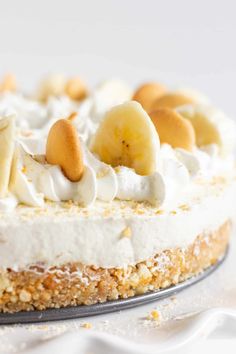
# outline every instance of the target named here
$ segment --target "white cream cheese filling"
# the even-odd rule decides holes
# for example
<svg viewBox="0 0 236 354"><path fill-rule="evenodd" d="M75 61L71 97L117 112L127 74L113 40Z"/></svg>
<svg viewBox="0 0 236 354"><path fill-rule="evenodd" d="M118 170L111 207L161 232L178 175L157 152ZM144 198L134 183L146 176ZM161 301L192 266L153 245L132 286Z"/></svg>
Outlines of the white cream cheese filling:
<svg viewBox="0 0 236 354"><path fill-rule="evenodd" d="M166 249L178 247L185 247L191 244L198 235L207 233L216 230L235 213L235 207L231 201L236 198L236 180L229 177L225 183L204 182L200 180L191 185L174 206L173 202L161 210L146 204L120 201L116 200L110 203L96 201L90 209L67 205L66 208L54 203L50 203L43 208L34 208L19 206L11 213L2 213L0 219L0 268L6 268L21 269L31 264L42 263L46 266L59 265L69 262L79 262L83 264L106 268L117 267L124 267L147 259ZM123 236L123 231L128 227L131 232L130 238Z"/></svg>

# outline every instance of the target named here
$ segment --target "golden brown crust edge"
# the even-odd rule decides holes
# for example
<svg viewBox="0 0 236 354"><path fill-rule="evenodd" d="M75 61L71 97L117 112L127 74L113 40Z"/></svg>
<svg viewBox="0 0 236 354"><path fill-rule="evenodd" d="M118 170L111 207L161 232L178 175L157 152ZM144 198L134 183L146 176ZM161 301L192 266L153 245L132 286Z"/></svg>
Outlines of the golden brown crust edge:
<svg viewBox="0 0 236 354"><path fill-rule="evenodd" d="M216 231L206 234L199 235L191 245L184 249L177 248L164 251L158 254L154 257L148 260L141 262L134 266L128 266L127 269L104 269L91 266L84 266L78 263L68 264L58 267L53 267L46 269L42 266L32 266L26 270L17 272L9 269L0 274L0 312L15 312L23 310L41 310L49 308L56 308L79 305L83 304L88 305L120 298L125 298L155 290L161 289L183 281L190 277L199 273L214 263L223 256L226 250L229 240L231 225L229 220Z"/></svg>

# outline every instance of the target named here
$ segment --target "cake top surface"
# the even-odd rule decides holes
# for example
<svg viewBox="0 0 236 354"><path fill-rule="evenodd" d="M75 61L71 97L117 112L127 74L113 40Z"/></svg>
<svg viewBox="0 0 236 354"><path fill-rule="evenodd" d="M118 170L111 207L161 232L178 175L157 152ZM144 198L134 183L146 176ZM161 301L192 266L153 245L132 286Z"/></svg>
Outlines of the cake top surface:
<svg viewBox="0 0 236 354"><path fill-rule="evenodd" d="M22 205L33 208L49 208L50 203L73 203L86 210L100 200L107 206L114 200L128 201L145 204L150 207L157 208L176 205L191 185L200 179L209 179L213 177L233 173L234 167L233 151L236 138L235 123L223 113L211 105L204 96L191 90L172 90L156 82L146 83L134 90L120 80L109 80L91 90L77 77L67 79L60 75L49 76L42 81L34 94L28 96L17 90L13 76L7 75L0 85L0 207L2 211L9 212Z"/></svg>

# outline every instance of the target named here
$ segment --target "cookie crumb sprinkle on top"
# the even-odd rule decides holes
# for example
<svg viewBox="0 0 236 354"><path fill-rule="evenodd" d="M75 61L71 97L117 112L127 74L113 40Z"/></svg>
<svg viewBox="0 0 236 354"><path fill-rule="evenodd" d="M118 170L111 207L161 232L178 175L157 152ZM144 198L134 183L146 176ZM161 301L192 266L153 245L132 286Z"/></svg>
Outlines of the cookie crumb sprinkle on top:
<svg viewBox="0 0 236 354"><path fill-rule="evenodd" d="M122 232L121 235L122 239L123 237L130 238L131 238L132 234L131 228L130 227L126 227Z"/></svg>
<svg viewBox="0 0 236 354"><path fill-rule="evenodd" d="M159 311L157 310L152 310L151 312L147 317L148 320L159 321L160 321L161 317L161 315Z"/></svg>
<svg viewBox="0 0 236 354"><path fill-rule="evenodd" d="M87 329L91 329L92 328L92 324L88 322L86 322L82 324L81 327Z"/></svg>

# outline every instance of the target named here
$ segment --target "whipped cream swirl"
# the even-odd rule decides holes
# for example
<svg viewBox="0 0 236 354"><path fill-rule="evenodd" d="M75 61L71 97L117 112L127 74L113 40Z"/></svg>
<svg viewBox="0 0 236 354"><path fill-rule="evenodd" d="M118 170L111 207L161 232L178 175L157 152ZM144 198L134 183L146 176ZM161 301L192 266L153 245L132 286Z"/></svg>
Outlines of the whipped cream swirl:
<svg viewBox="0 0 236 354"><path fill-rule="evenodd" d="M87 207L94 203L96 199L107 202L117 199L124 200L131 200L139 202L147 202L157 207L177 200L194 179L203 176L209 177L223 170L232 169L234 165L234 159L232 155L222 158L219 153L217 145L212 144L201 148L196 148L191 152L178 148L174 150L169 144L162 144L159 155L160 162L157 170L152 175L146 176L138 175L133 169L122 166L115 168L100 161L87 147L105 112L113 106L129 100L132 94L131 90L121 82L114 80L105 83L99 87L86 99L81 103L76 103L65 97L50 97L46 105L37 102L17 94L6 93L0 96L0 113L3 117L9 106L16 116L16 123L19 131L15 145L15 152L8 195L0 200L0 210L8 211L13 209L20 203L35 207L43 207L46 200L59 202L72 200L82 206ZM45 158L46 144L46 139L49 129L55 121L68 115L73 112L79 113L73 122L81 141L82 150L85 168L84 173L80 181L72 182L66 178L59 166L48 164Z"/></svg>
<svg viewBox="0 0 236 354"><path fill-rule="evenodd" d="M114 168L102 162L94 155L89 151L85 144L82 145L85 166L85 170L83 176L79 182L72 182L65 177L60 167L55 165L48 164L45 159L45 155L37 155L38 149L36 144L30 140L22 142L18 140L16 148L16 152L14 160L13 176L10 186L11 197L8 197L8 201L0 201L0 206L2 210L6 204L6 210L10 209L9 205L15 206L17 203L23 203L29 206L40 207L44 205L45 199L56 202L72 200L82 206L89 206L97 199L108 202L114 199L140 201L147 202L155 206L160 206L169 202L176 200L193 179L198 175L203 165L207 168L214 158L207 152L197 149L192 154L181 149L174 149L166 144L161 145L160 157L161 161L160 170L149 176L139 176L133 169L122 166ZM212 146L209 150L215 150Z"/></svg>

